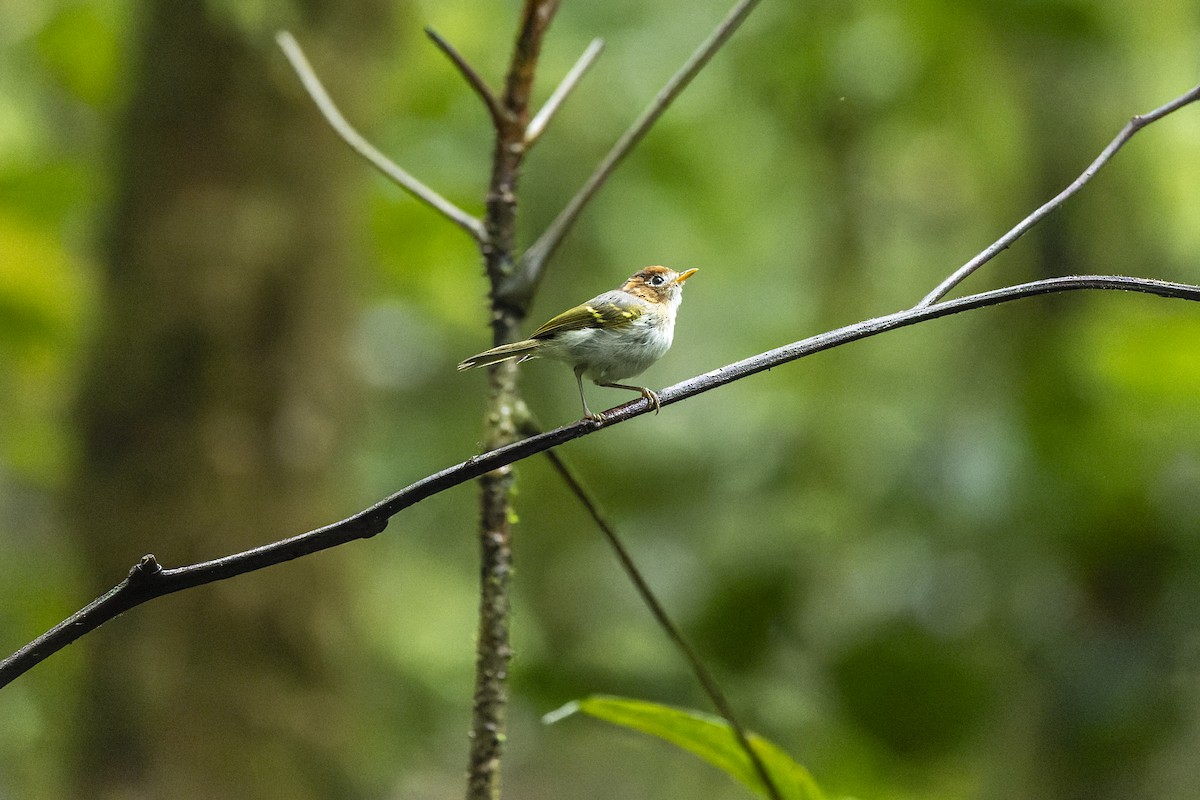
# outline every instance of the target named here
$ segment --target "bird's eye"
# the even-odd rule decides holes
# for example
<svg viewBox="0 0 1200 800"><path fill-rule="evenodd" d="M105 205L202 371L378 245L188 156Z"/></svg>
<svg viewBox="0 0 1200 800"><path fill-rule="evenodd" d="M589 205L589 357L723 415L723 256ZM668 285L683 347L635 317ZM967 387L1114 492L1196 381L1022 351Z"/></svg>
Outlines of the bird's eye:
<svg viewBox="0 0 1200 800"><path fill-rule="evenodd" d="M654 286L658 286L662 285L665 281L664 277L660 275L656 275L649 279L650 285Z"/></svg>

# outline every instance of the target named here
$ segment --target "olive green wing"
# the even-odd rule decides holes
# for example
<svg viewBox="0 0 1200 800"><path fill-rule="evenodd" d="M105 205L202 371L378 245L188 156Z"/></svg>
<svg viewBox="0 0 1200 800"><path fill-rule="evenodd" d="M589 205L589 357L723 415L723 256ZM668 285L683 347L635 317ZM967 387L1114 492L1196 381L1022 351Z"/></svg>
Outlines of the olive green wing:
<svg viewBox="0 0 1200 800"><path fill-rule="evenodd" d="M555 316L540 327L532 334L532 338L537 339L551 338L561 333L592 328L618 328L632 323L644 313L636 299L618 292L610 292Z"/></svg>

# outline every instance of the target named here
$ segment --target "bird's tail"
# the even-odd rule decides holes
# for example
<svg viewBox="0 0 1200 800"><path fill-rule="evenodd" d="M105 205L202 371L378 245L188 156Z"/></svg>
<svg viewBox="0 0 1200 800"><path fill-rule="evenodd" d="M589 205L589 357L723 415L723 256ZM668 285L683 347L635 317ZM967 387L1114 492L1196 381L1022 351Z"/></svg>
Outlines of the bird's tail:
<svg viewBox="0 0 1200 800"><path fill-rule="evenodd" d="M515 358L527 358L535 356L537 349L544 343L535 339L528 339L499 346L475 355L458 364L457 369L460 371L478 367L487 366Z"/></svg>

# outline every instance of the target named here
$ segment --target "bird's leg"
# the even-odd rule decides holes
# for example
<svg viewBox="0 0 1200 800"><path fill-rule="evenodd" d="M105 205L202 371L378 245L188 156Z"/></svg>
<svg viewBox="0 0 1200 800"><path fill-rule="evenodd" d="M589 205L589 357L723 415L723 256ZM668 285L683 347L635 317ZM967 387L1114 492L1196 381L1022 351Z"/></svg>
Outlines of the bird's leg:
<svg viewBox="0 0 1200 800"><path fill-rule="evenodd" d="M592 413L587 404L582 383L582 377L587 367L586 363L575 366L574 371L583 407L585 414L585 418L598 422L604 421L601 415Z"/></svg>
<svg viewBox="0 0 1200 800"><path fill-rule="evenodd" d="M646 387L641 387L616 383L599 383L596 384L604 387L624 389L637 392L648 401L656 414L659 412L661 406L658 394L652 390Z"/></svg>

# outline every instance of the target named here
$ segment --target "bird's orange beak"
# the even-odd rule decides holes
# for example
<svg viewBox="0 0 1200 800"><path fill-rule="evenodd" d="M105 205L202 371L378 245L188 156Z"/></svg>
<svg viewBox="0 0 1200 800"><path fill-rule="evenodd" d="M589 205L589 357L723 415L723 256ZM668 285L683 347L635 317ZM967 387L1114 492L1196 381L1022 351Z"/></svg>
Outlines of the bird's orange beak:
<svg viewBox="0 0 1200 800"><path fill-rule="evenodd" d="M688 278L695 274L699 270L696 268L691 268L679 274L675 279L675 283L680 284L684 283Z"/></svg>

